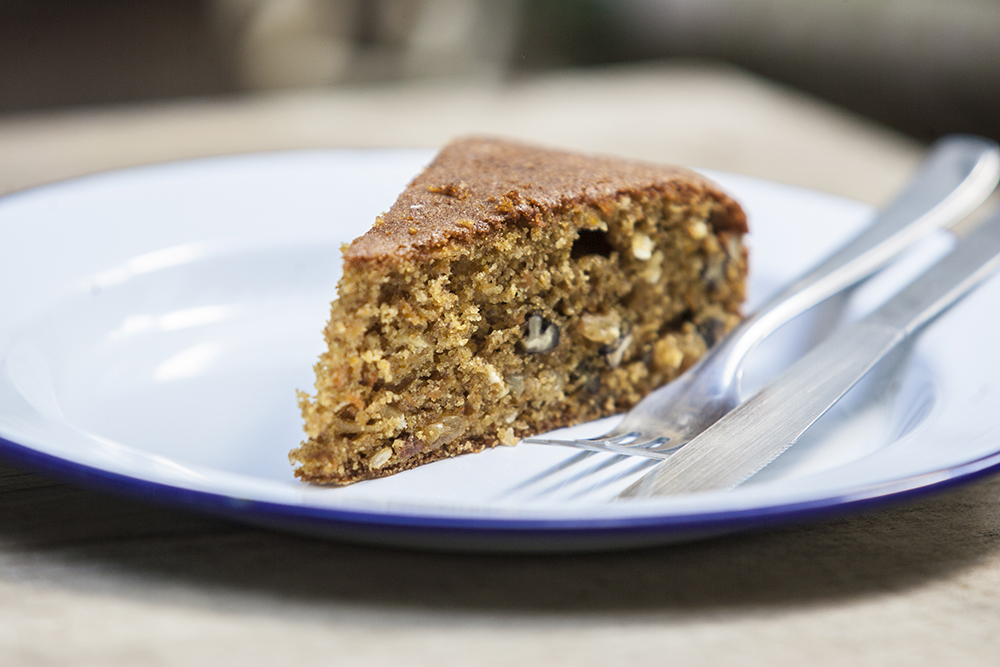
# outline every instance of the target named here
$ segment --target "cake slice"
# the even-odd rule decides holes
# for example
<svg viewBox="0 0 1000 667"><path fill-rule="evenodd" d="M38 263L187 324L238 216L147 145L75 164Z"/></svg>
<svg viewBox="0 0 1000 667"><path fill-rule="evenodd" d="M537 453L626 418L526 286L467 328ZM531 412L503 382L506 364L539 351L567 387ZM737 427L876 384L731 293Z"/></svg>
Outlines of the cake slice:
<svg viewBox="0 0 1000 667"><path fill-rule="evenodd" d="M342 484L391 474L429 462L502 444L514 445L521 437L625 411L651 390L677 376L738 322L747 264L742 240L747 218L737 204L706 179L687 170L604 157L592 157L487 138L465 138L447 145L368 232L343 249L343 274L324 334L328 348L317 361L315 395L298 394L308 439L289 454L297 476L305 481Z"/></svg>

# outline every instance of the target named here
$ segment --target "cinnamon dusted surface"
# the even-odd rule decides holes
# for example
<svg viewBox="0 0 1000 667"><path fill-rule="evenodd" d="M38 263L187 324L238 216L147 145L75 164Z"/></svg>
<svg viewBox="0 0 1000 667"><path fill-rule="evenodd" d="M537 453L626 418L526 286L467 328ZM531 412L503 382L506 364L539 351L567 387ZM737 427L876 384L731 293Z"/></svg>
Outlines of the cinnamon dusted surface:
<svg viewBox="0 0 1000 667"><path fill-rule="evenodd" d="M724 202L724 209L709 221L715 231L747 232L746 218L739 206L703 177L690 170L606 156L583 155L506 140L472 136L449 143L366 234L354 241L343 255L346 262L381 261L390 256L412 256L464 240L514 222L543 223L545 213L565 211L579 204L607 208L624 195L650 195L676 192L683 198L706 196Z"/></svg>

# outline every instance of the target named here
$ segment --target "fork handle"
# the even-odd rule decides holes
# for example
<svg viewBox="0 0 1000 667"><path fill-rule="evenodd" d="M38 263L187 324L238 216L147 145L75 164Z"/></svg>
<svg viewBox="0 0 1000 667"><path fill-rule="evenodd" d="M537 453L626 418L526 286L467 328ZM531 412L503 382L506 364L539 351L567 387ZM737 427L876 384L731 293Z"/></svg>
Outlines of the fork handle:
<svg viewBox="0 0 1000 667"><path fill-rule="evenodd" d="M749 352L765 337L789 320L837 293L859 282L887 264L891 259L934 229L949 225L968 215L988 197L1000 180L1000 146L985 138L963 135L951 135L935 142L914 178L898 197L882 210L867 229L811 271L781 291L745 320L725 340L722 346L735 345L746 347L728 355L735 366L728 371L737 377Z"/></svg>

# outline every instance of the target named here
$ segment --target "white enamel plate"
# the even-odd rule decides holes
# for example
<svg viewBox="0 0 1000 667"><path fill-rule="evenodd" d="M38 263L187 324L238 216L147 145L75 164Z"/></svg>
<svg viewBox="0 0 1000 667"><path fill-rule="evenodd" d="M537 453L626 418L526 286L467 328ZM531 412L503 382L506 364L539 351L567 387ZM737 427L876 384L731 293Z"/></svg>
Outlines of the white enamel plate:
<svg viewBox="0 0 1000 667"><path fill-rule="evenodd" d="M0 450L6 458L98 488L278 528L378 543L493 550L598 549L668 542L843 513L973 478L1000 466L1000 356L995 353L1000 327L1000 281L993 279L928 329L915 345L886 361L779 460L734 492L612 503L607 493L539 498L507 491L577 452L527 444L433 464L389 478L342 488L313 487L294 480L286 454L302 437L294 390L309 388L340 266L340 245L362 233L431 156L427 151L374 150L293 152L212 159L116 172L24 192L0 200ZM868 206L824 194L734 175L711 175L747 209L751 226L751 307L858 231L872 214ZM748 369L747 388L752 390L809 345L815 333L870 309L949 243L944 233L930 240L897 267L824 310L789 325L759 350ZM576 428L576 434L598 434L611 422Z"/></svg>

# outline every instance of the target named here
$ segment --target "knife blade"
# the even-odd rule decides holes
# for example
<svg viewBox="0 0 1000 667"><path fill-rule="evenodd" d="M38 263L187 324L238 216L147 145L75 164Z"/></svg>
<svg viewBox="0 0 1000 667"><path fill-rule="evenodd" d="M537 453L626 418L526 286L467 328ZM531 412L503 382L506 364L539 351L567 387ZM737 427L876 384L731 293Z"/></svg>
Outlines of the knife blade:
<svg viewBox="0 0 1000 667"><path fill-rule="evenodd" d="M789 447L890 351L911 337L977 286L1000 266L1000 213L996 213L959 241L953 251L866 318L841 330L812 350L758 392L621 493L618 498L634 498L732 489L770 463Z"/></svg>

